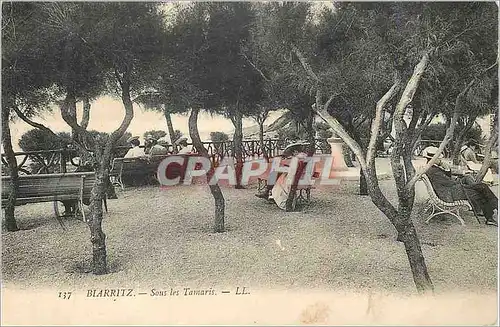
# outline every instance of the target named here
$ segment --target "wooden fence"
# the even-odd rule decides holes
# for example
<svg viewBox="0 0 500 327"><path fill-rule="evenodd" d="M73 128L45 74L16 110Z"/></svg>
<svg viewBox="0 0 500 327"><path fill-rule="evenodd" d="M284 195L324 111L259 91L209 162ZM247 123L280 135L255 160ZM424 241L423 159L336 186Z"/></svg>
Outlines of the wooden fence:
<svg viewBox="0 0 500 327"><path fill-rule="evenodd" d="M76 169L80 163L76 160L78 153L77 149L65 148L67 149L46 150L22 152L15 152L16 159L18 163L18 169L21 174L39 174L62 173ZM243 159L249 159L264 158L264 152L270 157L278 156L282 153L286 145L286 141L275 139L265 139L263 148L258 140L243 140L242 145ZM202 142L206 149L213 164L216 165L225 157L234 157L234 145L232 141L224 142ZM315 139L315 145L316 151L320 153L326 153L329 149L328 143L323 139ZM129 148L126 146L121 146L114 149L114 157L123 157ZM8 174L8 166L5 154L1 153L2 167L2 175ZM173 152L173 146L169 145L169 151Z"/></svg>

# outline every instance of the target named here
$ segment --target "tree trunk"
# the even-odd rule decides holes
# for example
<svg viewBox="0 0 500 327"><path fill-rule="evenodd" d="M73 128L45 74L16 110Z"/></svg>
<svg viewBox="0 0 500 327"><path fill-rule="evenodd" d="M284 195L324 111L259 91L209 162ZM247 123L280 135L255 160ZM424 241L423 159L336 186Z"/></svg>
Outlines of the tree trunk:
<svg viewBox="0 0 500 327"><path fill-rule="evenodd" d="M212 185L208 184L215 203L215 209L214 232L224 232L225 228L224 224L225 212L225 200L222 192L218 184ZM192 140L194 146L199 154L209 159L208 151L204 147L200 138L197 125L197 121L199 112L199 108L193 108L191 112L188 123L190 136ZM207 181L209 182L212 177L214 173L214 167L212 166L207 174Z"/></svg>
<svg viewBox="0 0 500 327"><path fill-rule="evenodd" d="M410 218L410 211L404 211L409 207L404 205L409 203L407 194L402 194L405 186L400 184L405 178L399 156L401 151L404 132L403 115L407 105L411 102L429 58L425 53L407 84L405 89L396 108L394 121L396 132L396 148L397 154L391 156L391 163L398 190L399 210L398 212L383 194L378 183L375 164L375 144L379 129L380 117L372 124L371 136L366 159L361 146L346 131L338 121L327 112L328 102L323 106L321 102L321 89L316 92L316 106L318 113L355 153L359 163L365 174L369 193L373 203L387 216L398 232L399 236L403 240L416 286L419 292L424 292L432 289L432 283L429 277L416 232ZM376 115L380 116L383 98L390 95L389 91L377 104L377 110ZM413 183L410 187L415 188Z"/></svg>
<svg viewBox="0 0 500 327"><path fill-rule="evenodd" d="M498 138L498 130L496 124L492 127L492 129L491 134L485 148L485 154L481 168L479 172L476 176L476 182L482 182L487 172L491 165L492 159L491 152ZM497 169L495 166L495 170Z"/></svg>
<svg viewBox="0 0 500 327"><path fill-rule="evenodd" d="M109 180L109 172L113 149L118 139L122 137L132 120L134 115L132 102L130 96L130 75L126 71L120 81L122 92L121 96L125 111L125 116L119 127L111 133L102 152L96 144L95 151L97 166L95 170L96 174L96 179L91 192L90 206L91 212L89 221L87 222L91 233L91 240L93 251L93 273L99 275L107 273L106 236L102 229L102 225L103 211L102 204L105 197L107 184Z"/></svg>
<svg viewBox="0 0 500 327"><path fill-rule="evenodd" d="M83 129L87 129L89 123L90 117L90 111L91 107L90 100L87 96L83 100L83 112L82 119L80 123L80 125Z"/></svg>
<svg viewBox="0 0 500 327"><path fill-rule="evenodd" d="M295 210L294 203L296 200L296 195L297 191L298 183L304 171L306 164L299 161L295 175L289 192L288 197L285 204L285 211L287 212L291 212Z"/></svg>
<svg viewBox="0 0 500 327"><path fill-rule="evenodd" d="M360 176L359 183L359 194L363 196L369 195L368 190L368 188L366 180L364 173L360 167L359 172Z"/></svg>
<svg viewBox="0 0 500 327"><path fill-rule="evenodd" d="M102 201L105 196L105 186L107 179L107 169L105 165L104 167L101 159L101 166L96 171L96 177L94 185L91 192L91 200L90 204L91 216L88 225L90 230L93 256L93 264L92 266L94 275L101 275L107 273L107 268L106 237L102 229L102 220L103 214ZM104 160L105 155L101 156Z"/></svg>
<svg viewBox="0 0 500 327"><path fill-rule="evenodd" d="M406 219L402 219L403 221L397 228L400 240L403 242L411 269L414 282L418 292L423 294L428 293L432 293L434 289L432 282L430 278L422 251L420 242L414 226L408 215Z"/></svg>
<svg viewBox="0 0 500 327"><path fill-rule="evenodd" d="M311 108L308 112L305 128L306 128L307 140L309 144L307 148L306 152L308 156L312 156L314 155L316 151L315 144L315 133L313 124L314 122L314 113L312 109Z"/></svg>
<svg viewBox="0 0 500 327"><path fill-rule="evenodd" d="M165 103L164 107L164 111L163 109L164 114L167 124L168 131L172 145L173 147L175 140L175 133L172 122L170 113L167 109L167 105Z"/></svg>
<svg viewBox="0 0 500 327"><path fill-rule="evenodd" d="M86 130L88 126L90 118L90 114L91 106L90 100L88 97L84 97L83 102L83 113L80 125L82 129ZM89 151L79 150L80 161L78 165L82 165L88 162L92 162L92 158ZM86 135L78 134L78 141L84 145L85 147L90 149L94 144L88 144Z"/></svg>
<svg viewBox="0 0 500 327"><path fill-rule="evenodd" d="M259 129L259 140L261 149L263 156L266 161L269 161L269 156L266 149L264 141L264 120L260 120L258 121Z"/></svg>
<svg viewBox="0 0 500 327"><path fill-rule="evenodd" d="M6 230L11 232L19 230L15 217L15 206L19 185L19 180L17 164L12 146L9 123L10 111L8 107L4 107L2 110L2 142L10 174L10 191L8 199L4 209L5 211L4 226Z"/></svg>
<svg viewBox="0 0 500 327"><path fill-rule="evenodd" d="M242 122L243 116L240 112L236 112L231 118L231 122L232 120L235 130L233 137L233 145L234 151L233 155L236 161L236 184L235 188L238 189L244 188L241 184L242 171L243 165L243 158L242 143L243 139Z"/></svg>

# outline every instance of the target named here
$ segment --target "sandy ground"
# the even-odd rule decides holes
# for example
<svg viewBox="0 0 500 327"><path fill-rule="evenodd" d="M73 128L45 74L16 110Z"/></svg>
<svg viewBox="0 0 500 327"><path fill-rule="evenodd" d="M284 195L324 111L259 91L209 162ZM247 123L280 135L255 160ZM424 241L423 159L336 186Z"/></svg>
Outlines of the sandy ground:
<svg viewBox="0 0 500 327"><path fill-rule="evenodd" d="M79 289L94 287L143 287L148 289L161 286L230 287L237 285L276 290L290 289L353 290L374 290L393 293L414 294L415 288L403 244L395 241L396 233L389 221L371 202L369 198L357 195L358 185L355 181L347 181L338 186L313 190L311 205L296 213L284 213L276 205L255 197L255 186L242 190L224 188L227 232L216 234L211 231L213 216L213 200L206 186L181 186L165 189L157 187L128 188L124 191L118 191L118 199L108 201L109 212L105 216L103 227L107 237L108 262L111 273L97 277L88 272L91 260L91 246L88 228L82 221L66 220L67 231L63 231L53 216L51 203L17 206L16 213L21 231L2 234L2 284L19 288L70 286ZM425 216L417 214L425 197L425 190L419 182L417 186L417 202L413 218L420 237L429 272L438 293L456 291L479 293L496 291L497 271L497 228L478 224L472 213L463 213L467 226L461 226L456 220L434 221L427 225L423 223ZM392 180L382 180L381 187L393 202L396 198Z"/></svg>

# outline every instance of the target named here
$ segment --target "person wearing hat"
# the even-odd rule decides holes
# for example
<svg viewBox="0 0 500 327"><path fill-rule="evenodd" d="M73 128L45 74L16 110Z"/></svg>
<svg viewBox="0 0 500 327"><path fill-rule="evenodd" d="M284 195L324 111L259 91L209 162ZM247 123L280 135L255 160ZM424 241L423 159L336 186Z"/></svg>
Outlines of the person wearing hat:
<svg viewBox="0 0 500 327"><path fill-rule="evenodd" d="M281 156L282 159L291 159L291 157L298 155L303 153L303 148L306 144L299 142L294 142L287 145L283 152ZM260 192L254 195L260 198L269 199L271 194L272 189L274 188L275 184L267 184L265 188ZM277 184L279 179L283 173L271 171L269 175L268 180L275 180ZM289 164L285 162L285 166L289 166Z"/></svg>
<svg viewBox="0 0 500 327"><path fill-rule="evenodd" d="M486 224L497 226L497 222L493 217L497 215L498 207L498 199L488 186L483 183L477 183L470 179L460 178L456 180L452 178L450 169L444 165L441 159L442 154L436 163L428 169L426 173L437 196L442 200L446 202L451 202L459 200L468 200L473 207L475 212L481 211L486 219ZM423 153L428 163L436 153L438 149L435 147L427 147Z"/></svg>
<svg viewBox="0 0 500 327"><path fill-rule="evenodd" d="M286 210L286 203L293 184L288 181L288 173L284 172L282 173L278 173L271 171L269 176L268 180L273 180L271 174L277 174L275 184L268 184L262 193L255 194L257 197L266 198L269 200L273 200L280 209ZM290 166L294 157L297 158L304 163L303 160L307 158L307 154L305 152L305 148L311 143L303 142L296 142L288 145L285 149L282 155L282 158L286 158L285 166ZM313 172L313 177L318 176L319 172Z"/></svg>
<svg viewBox="0 0 500 327"><path fill-rule="evenodd" d="M149 154L152 147L156 144L157 140L152 134L147 134L145 137L144 146L144 150L145 154Z"/></svg>
<svg viewBox="0 0 500 327"><path fill-rule="evenodd" d="M460 152L460 165L464 167L466 167L472 170L478 170L482 167L478 160L475 151L475 142L473 141L468 141L466 144L461 147Z"/></svg>
<svg viewBox="0 0 500 327"><path fill-rule="evenodd" d="M162 137L157 140L154 141L149 153L150 156L159 155L164 155L168 154L168 146L169 146L168 142L165 137Z"/></svg>
<svg viewBox="0 0 500 327"><path fill-rule="evenodd" d="M467 165L468 162L477 163L479 163L478 162L474 148L475 148L475 142L473 141L468 141L466 144L461 147L460 152L460 153L462 164Z"/></svg>
<svg viewBox="0 0 500 327"><path fill-rule="evenodd" d="M178 154L188 154L192 152L192 151L188 146L187 138L185 137L181 137L175 142L176 146L180 147L180 149L178 152Z"/></svg>
<svg viewBox="0 0 500 327"><path fill-rule="evenodd" d="M462 146L460 153L460 164L470 170L476 173L480 171L482 167L482 163L478 160L475 151L476 143L473 141L469 141L466 145ZM483 178L483 181L490 184L494 184L495 179L492 172L497 171L497 166L498 162L495 159L495 155L496 154L492 153L492 159L485 175Z"/></svg>
<svg viewBox="0 0 500 327"><path fill-rule="evenodd" d="M140 148L140 143L139 138L138 136L134 136L129 138L127 141L132 147L125 155L124 158L129 158L144 157L145 155L144 149Z"/></svg>

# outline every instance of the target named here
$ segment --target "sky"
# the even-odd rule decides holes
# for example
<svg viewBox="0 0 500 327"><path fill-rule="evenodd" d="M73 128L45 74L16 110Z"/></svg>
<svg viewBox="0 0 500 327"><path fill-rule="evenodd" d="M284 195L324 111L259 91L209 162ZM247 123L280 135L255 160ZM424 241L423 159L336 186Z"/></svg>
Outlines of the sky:
<svg viewBox="0 0 500 327"><path fill-rule="evenodd" d="M114 98L110 96L105 96L98 99L92 103L88 130L96 130L109 133L114 131L120 124L124 118L125 112L122 102L118 98ZM145 110L140 106L134 103L134 117L127 131L131 132L134 135L140 136L142 141L144 132L151 130L163 130L168 133L166 122L163 114ZM218 115L213 116L205 112L201 112L198 119L198 127L202 140L210 141L210 132L217 131L221 131L230 134L234 128L230 120ZM55 132L70 132L71 130L61 117L60 110L54 106L52 112L39 117L34 117L33 120L43 124ZM22 120L16 119L11 125L11 134L14 151L22 151L18 145L18 141L22 134L33 128ZM172 122L175 129L179 129L189 140L188 121L188 115L172 115ZM282 114L278 112L272 113L266 122L266 126ZM243 127L249 127L257 124L251 119L244 119L243 123ZM77 107L78 120L81 120L82 110L82 105L80 102Z"/></svg>

